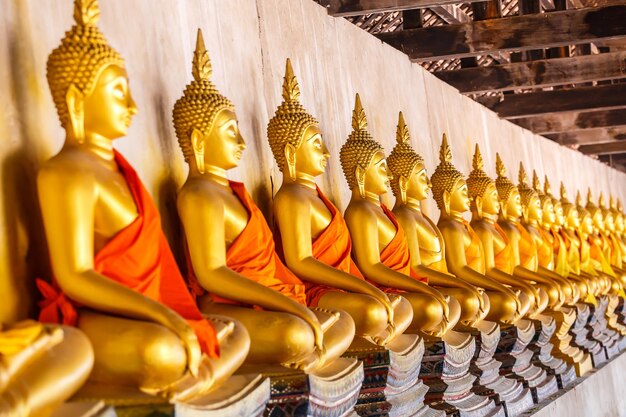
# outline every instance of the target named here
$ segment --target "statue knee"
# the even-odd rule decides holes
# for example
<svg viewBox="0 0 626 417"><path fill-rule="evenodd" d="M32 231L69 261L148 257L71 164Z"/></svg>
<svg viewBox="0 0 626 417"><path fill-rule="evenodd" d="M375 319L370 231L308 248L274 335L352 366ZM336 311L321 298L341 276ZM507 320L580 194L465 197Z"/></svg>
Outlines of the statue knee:
<svg viewBox="0 0 626 417"><path fill-rule="evenodd" d="M480 300L469 290L463 289L461 293L463 298L458 297L457 301L459 301L461 306L461 318L463 321L468 320L475 318L479 311L480 307Z"/></svg>
<svg viewBox="0 0 626 417"><path fill-rule="evenodd" d="M367 296L367 300L364 302L362 313L360 317L351 317L355 320L356 332L357 334L363 336L367 335L372 336L376 335L382 332L386 329L388 321L388 315L383 305L375 299Z"/></svg>
<svg viewBox="0 0 626 417"><path fill-rule="evenodd" d="M297 317L290 315L280 327L278 340L280 340L283 348L279 354L279 362L283 363L292 361L314 352L315 339L314 334L310 326L303 320Z"/></svg>
<svg viewBox="0 0 626 417"><path fill-rule="evenodd" d="M166 385L175 381L183 375L186 369L187 363L187 354L182 342L173 332L161 326L156 326L152 331L144 336L144 342L141 348L140 353L144 371L141 377L140 386L147 386L156 387Z"/></svg>
<svg viewBox="0 0 626 417"><path fill-rule="evenodd" d="M429 300L424 307L425 321L425 328L428 330L432 330L436 328L443 321L444 315L444 311L443 307L439 301L434 298L429 296Z"/></svg>
<svg viewBox="0 0 626 417"><path fill-rule="evenodd" d="M64 363L72 369L72 375L77 378L86 380L90 373L94 363L94 353L93 348L89 340L85 334L76 328L67 326L62 326L63 336L63 341L51 350L61 350L71 352L71 355L64 355Z"/></svg>

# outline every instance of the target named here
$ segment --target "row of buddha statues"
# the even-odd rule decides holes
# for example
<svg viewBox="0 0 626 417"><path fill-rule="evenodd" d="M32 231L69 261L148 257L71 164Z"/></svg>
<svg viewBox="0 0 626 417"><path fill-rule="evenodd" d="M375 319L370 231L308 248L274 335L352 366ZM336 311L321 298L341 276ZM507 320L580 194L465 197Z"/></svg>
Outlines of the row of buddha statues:
<svg viewBox="0 0 626 417"><path fill-rule="evenodd" d="M357 342L395 349L403 332L434 341L477 328L483 321L508 326L603 296L624 297L626 242L623 210L617 203L595 205L591 197L570 202L563 187L560 199L552 195L547 178L542 189L535 173L531 186L521 164L518 186L510 180L498 155L496 180L486 175L478 146L468 179L455 168L445 134L440 149L440 162L430 179L422 158L411 147L408 128L400 112L394 150L386 157L383 147L369 134L365 112L357 94L351 132L338 155L352 196L343 215L316 185L330 158L317 120L299 103L300 89L288 59L280 104L268 125L266 137L284 179L272 202L276 225L273 231L243 185L228 179L227 172L238 165L246 148L233 103L219 92L211 80L211 63L199 30L192 66L193 78L173 107L173 124L189 173L176 201L185 236L189 276L183 277L163 233L158 210L133 168L113 146L115 140L125 135L136 111L123 58L109 45L97 26L99 11L97 1L75 0L74 24L46 62L48 83L66 138L61 151L41 166L36 182L54 279L36 281L42 298L39 320L9 324L0 334L0 416L45 416L85 384L110 392L134 390L185 403L216 389L241 367L259 372L272 365L314 374L326 368ZM430 190L441 213L437 224L420 209ZM397 201L392 210L380 202L390 186ZM472 223L463 218L471 209ZM626 328L613 324L623 336Z"/></svg>

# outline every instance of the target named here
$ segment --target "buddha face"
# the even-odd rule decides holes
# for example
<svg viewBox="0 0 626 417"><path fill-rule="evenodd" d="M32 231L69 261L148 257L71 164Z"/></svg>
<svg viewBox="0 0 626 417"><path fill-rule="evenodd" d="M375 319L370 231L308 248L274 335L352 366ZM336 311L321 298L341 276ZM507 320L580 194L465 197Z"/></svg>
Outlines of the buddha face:
<svg viewBox="0 0 626 417"><path fill-rule="evenodd" d="M615 227L614 218L613 214L609 212L604 218L604 223L605 229L609 232L613 232L615 231Z"/></svg>
<svg viewBox="0 0 626 417"><path fill-rule="evenodd" d="M486 189L483 195L482 200L482 213L492 215L496 215L500 212L500 207L498 195L497 190L494 184L489 184Z"/></svg>
<svg viewBox="0 0 626 417"><path fill-rule="evenodd" d="M365 191L376 195L381 195L387 192L390 182L391 176L383 152L378 151L373 156L368 167L365 172L364 179L364 187Z"/></svg>
<svg viewBox="0 0 626 417"><path fill-rule="evenodd" d="M531 221L540 221L542 217L542 212L539 198L535 195L534 194L531 198L527 208L528 212L528 219Z"/></svg>
<svg viewBox="0 0 626 417"><path fill-rule="evenodd" d="M414 198L421 201L427 198L429 190L432 186L427 171L423 165L419 164L414 167L414 168L408 181L407 186L407 197Z"/></svg>
<svg viewBox="0 0 626 417"><path fill-rule="evenodd" d="M581 230L584 234L588 235L593 233L594 229L592 217L589 215L585 215L582 220L581 223Z"/></svg>
<svg viewBox="0 0 626 417"><path fill-rule="evenodd" d="M450 213L464 213L470 209L470 201L469 197L467 184L464 179L459 179L455 184L450 195Z"/></svg>
<svg viewBox="0 0 626 417"><path fill-rule="evenodd" d="M562 206L559 202L555 202L553 206L554 207L555 219L555 224L563 227L565 220L564 212Z"/></svg>
<svg viewBox="0 0 626 417"><path fill-rule="evenodd" d="M618 213L615 217L615 231L618 233L623 233L624 229L624 220L623 215L619 214Z"/></svg>
<svg viewBox="0 0 626 417"><path fill-rule="evenodd" d="M296 157L295 161L296 167L296 172L312 176L318 176L324 173L330 155L324 143L319 127L311 124L305 131L302 139L296 151Z"/></svg>
<svg viewBox="0 0 626 417"><path fill-rule="evenodd" d="M126 135L133 115L137 114L137 108L130 92L126 70L116 65L110 65L103 69L94 85L93 90L89 95L83 98L83 118L85 137L96 135L112 140ZM72 114L72 105L69 110Z"/></svg>
<svg viewBox="0 0 626 417"><path fill-rule="evenodd" d="M553 203L550 201L548 201L544 203L542 213L542 221L545 226L550 226L556 223L556 217Z"/></svg>
<svg viewBox="0 0 626 417"><path fill-rule="evenodd" d="M246 146L245 142L241 135L238 126L238 122L235 113L230 110L222 110L216 115L213 123L208 132L204 137L204 158L205 166L212 166L227 170L235 167L238 165Z"/></svg>
<svg viewBox="0 0 626 417"><path fill-rule="evenodd" d="M578 212L575 208L571 208L569 211L567 218L567 225L572 228L577 229L580 227L580 220Z"/></svg>
<svg viewBox="0 0 626 417"><path fill-rule="evenodd" d="M603 218L601 213L600 210L597 210L593 217L592 217L594 229L596 232L605 230L604 229Z"/></svg>
<svg viewBox="0 0 626 417"><path fill-rule="evenodd" d="M521 198L518 190L514 189L511 193L506 203L506 212L507 216L517 219L522 216L522 211Z"/></svg>

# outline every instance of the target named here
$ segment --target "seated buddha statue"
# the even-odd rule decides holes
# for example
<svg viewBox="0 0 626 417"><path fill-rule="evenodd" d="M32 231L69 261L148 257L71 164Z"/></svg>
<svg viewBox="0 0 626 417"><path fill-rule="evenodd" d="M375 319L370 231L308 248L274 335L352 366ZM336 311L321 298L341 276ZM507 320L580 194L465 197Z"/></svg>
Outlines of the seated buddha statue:
<svg viewBox="0 0 626 417"><path fill-rule="evenodd" d="M529 306L528 298L514 291L487 274L485 259L481 242L477 234L463 216L470 208L470 203L468 195L468 185L463 175L452 164L452 155L445 133L440 150L440 163L435 170L431 178L433 197L441 213L437 226L441 233L445 247L445 257L447 268L452 274L477 287L484 289L490 300L490 309L485 319L503 324L511 324L516 322L527 313Z"/></svg>
<svg viewBox="0 0 626 417"><path fill-rule="evenodd" d="M604 226L600 233L603 240L603 244L605 257L619 280L619 285L624 288L626 281L626 276L623 269L622 261L622 257L619 240L615 233L615 215L613 207L612 196L608 208L605 204L603 195L601 192L599 199L599 208L602 213Z"/></svg>
<svg viewBox="0 0 626 417"><path fill-rule="evenodd" d="M227 171L238 165L246 144L239 130L234 107L231 101L220 93L210 79L213 70L199 30L192 66L193 79L173 107L173 121L180 148L189 167L188 178L179 192L177 203L185 234L188 249L190 281L195 289L201 311L206 314L218 314L234 318L245 325L252 341L246 364L255 366L282 365L309 373L320 369L340 356L351 344L355 332L353 319L345 312L321 308L308 309L304 284L281 262L275 250L273 235L263 215L241 183L228 180Z"/></svg>
<svg viewBox="0 0 626 417"><path fill-rule="evenodd" d="M86 335L94 347L94 366L89 381L102 387L97 395L125 395L138 389L146 393L162 395L174 401L184 401L203 394L218 386L238 368L247 354L249 343L247 333L236 321L202 317L177 266L162 230L157 208L133 168L113 146L113 141L125 135L137 108L131 95L123 59L106 41L96 25L99 14L97 1L75 1L75 24L48 58L47 77L54 102L67 138L59 153L42 165L37 178L38 192L53 273L52 283L37 280L42 296L40 321L78 326Z"/></svg>
<svg viewBox="0 0 626 417"><path fill-rule="evenodd" d="M93 350L88 340L82 332L70 327L44 324L30 320L23 320L10 325L0 327L0 416L13 417L48 416L62 403L81 387L88 377L93 365Z"/></svg>
<svg viewBox="0 0 626 417"><path fill-rule="evenodd" d="M443 293L451 296L461 303L461 324L472 327L485 318L489 310L489 299L483 290L450 273L447 268L445 258L445 244L438 228L421 210L421 201L427 198L431 185L423 159L411 148L409 132L402 113L400 111L396 137L397 143L386 160L392 175L391 187L396 199L393 211L405 233L411 257L411 267L414 274L428 279L428 284L433 286Z"/></svg>
<svg viewBox="0 0 626 417"><path fill-rule="evenodd" d="M613 212L615 220L615 228L614 235L617 239L617 246L620 250L622 262L622 266L624 267L624 261L626 261L626 236L625 232L626 226L624 220L624 215L622 205L620 200L614 200L612 197L611 202L611 208Z"/></svg>
<svg viewBox="0 0 626 417"><path fill-rule="evenodd" d="M486 275L502 284L520 292L519 298L527 313L537 314L547 306L547 295L528 283L513 276L515 266L512 252L513 248L508 238L497 222L500 211L500 204L498 190L495 182L483 171L484 163L477 144L472 163L473 168L468 178L467 183L471 204L472 218L470 224L480 240L483 248L484 264ZM502 199L507 201L508 195L503 193Z"/></svg>
<svg viewBox="0 0 626 417"><path fill-rule="evenodd" d="M575 202L579 220L579 226L576 232L580 245L580 264L581 276L586 277L589 284L589 294L588 298L599 296L604 292L605 281L600 275L598 271L602 266L591 257L591 246L589 242L589 237L594 231L592 218L590 213L585 206L580 192L577 192Z"/></svg>
<svg viewBox="0 0 626 417"><path fill-rule="evenodd" d="M542 215L542 211L541 204L538 193L529 185L527 175L522 163L520 164L518 190L520 195L520 200L522 208L522 217L520 223L528 235L522 233L521 239L524 241L520 243L526 247L520 249L520 259L523 265L541 275L549 278L559 286L563 298L563 302L569 305L574 304L580 296L580 292L577 286L571 283L565 278L559 275L552 270L553 258L553 250L551 245L542 236L539 225ZM552 306L553 309L558 309L558 306Z"/></svg>
<svg viewBox="0 0 626 417"><path fill-rule="evenodd" d="M554 281L549 275L538 272L537 263L537 248L534 240L521 224L520 219L522 215L521 193L518 188L506 175L506 169L498 154L496 154L496 167L497 177L495 182L500 204L500 214L497 224L504 233L511 248L512 266L513 264L512 274L515 278L520 278L526 282L541 289L540 295L544 294L548 296L547 304L552 310L557 309L565 302L564 295L558 282Z"/></svg>
<svg viewBox="0 0 626 417"><path fill-rule="evenodd" d="M323 174L329 157L317 120L309 114L299 101L300 91L289 59L287 59L283 88L283 101L270 121L267 130L269 143L279 168L283 174L283 182L274 199L274 217L277 229L277 242L287 266L304 282L308 305L326 308L339 308L347 313L355 320L356 335L376 344L384 346L391 342L407 328L412 320L412 309L407 300L396 294L386 294L365 279L351 257L352 243L347 226L340 212L315 183L315 178Z"/></svg>
<svg viewBox="0 0 626 417"><path fill-rule="evenodd" d="M352 119L353 130L340 150L340 159L343 171L352 195L344 215L352 239L354 260L365 277L385 293L400 294L410 302L413 312L413 320L408 329L408 333L420 333L428 337L442 337L457 324L460 317L460 304L453 298L446 298L438 291L424 282L412 273L409 248L402 228L391 211L380 200L381 195L386 194L389 181L389 175L382 146L372 138L367 129L367 120L358 93Z"/></svg>

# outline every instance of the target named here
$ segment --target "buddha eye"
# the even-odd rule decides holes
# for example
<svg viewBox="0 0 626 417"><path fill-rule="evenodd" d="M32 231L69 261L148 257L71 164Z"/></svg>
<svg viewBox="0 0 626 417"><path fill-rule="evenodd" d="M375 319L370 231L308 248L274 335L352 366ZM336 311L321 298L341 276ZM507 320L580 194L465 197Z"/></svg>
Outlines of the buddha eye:
<svg viewBox="0 0 626 417"><path fill-rule="evenodd" d="M125 97L125 93L124 89L120 86L116 86L113 90L114 96L119 99L124 99Z"/></svg>

